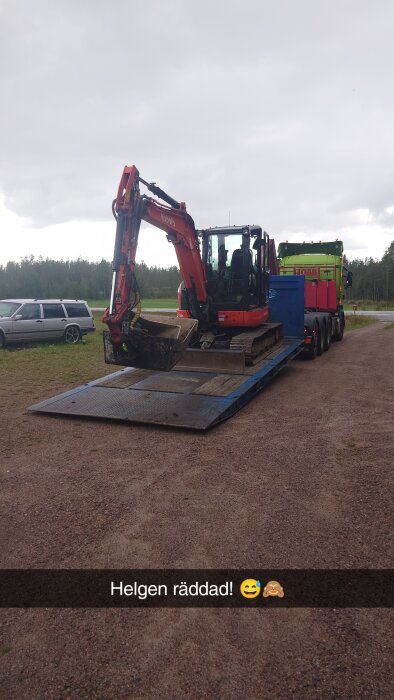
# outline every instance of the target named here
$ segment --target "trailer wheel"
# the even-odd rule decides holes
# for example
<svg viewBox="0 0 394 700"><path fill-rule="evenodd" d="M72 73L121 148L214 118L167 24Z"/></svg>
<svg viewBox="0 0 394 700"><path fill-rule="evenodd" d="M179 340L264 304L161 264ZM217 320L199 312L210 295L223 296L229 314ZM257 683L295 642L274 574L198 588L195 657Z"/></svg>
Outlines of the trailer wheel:
<svg viewBox="0 0 394 700"><path fill-rule="evenodd" d="M318 354L319 340L319 332L318 325L315 321L312 331L313 329L312 343L309 345L308 350L308 357L310 360L314 360Z"/></svg>
<svg viewBox="0 0 394 700"><path fill-rule="evenodd" d="M331 343L331 321L328 321L330 322L324 324L324 332L325 330L324 337L324 345L323 349L324 351L328 351L330 347Z"/></svg>

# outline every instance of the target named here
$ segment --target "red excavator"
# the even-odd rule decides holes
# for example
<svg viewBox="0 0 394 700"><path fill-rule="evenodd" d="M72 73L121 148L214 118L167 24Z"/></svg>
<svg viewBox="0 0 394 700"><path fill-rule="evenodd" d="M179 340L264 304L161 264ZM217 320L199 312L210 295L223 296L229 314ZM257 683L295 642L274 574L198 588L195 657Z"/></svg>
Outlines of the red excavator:
<svg viewBox="0 0 394 700"><path fill-rule="evenodd" d="M275 247L261 227L247 225L196 230L193 220L187 212L185 203L176 201L153 183L143 180L135 166L125 166L112 210L117 223L110 304L102 318L109 328L104 333L105 360L109 363L150 369L169 370L182 359L183 366L187 349L188 366L229 368L241 358L244 364L254 364L262 352L276 343L282 336L281 325L269 323L268 291L270 273L277 273ZM135 273L135 262L141 221L165 230L168 241L174 245L179 264L182 281L178 294L179 306L177 318L141 315L141 300ZM140 183L146 186L161 202L140 192Z"/></svg>

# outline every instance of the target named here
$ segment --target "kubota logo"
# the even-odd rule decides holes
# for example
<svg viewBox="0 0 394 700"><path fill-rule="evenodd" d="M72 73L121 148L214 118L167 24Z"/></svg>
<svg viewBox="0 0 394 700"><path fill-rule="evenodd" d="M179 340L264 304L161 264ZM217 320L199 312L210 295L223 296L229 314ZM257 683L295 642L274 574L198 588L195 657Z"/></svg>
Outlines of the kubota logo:
<svg viewBox="0 0 394 700"><path fill-rule="evenodd" d="M163 222L164 223L169 226L174 227L175 227L176 223L174 219L170 216L164 213L161 213L161 218Z"/></svg>

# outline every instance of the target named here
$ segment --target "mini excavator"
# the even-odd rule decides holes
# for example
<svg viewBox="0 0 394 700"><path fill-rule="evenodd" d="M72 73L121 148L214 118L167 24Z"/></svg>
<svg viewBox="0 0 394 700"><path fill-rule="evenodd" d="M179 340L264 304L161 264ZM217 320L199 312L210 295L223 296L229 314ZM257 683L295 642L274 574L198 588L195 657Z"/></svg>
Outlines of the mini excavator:
<svg viewBox="0 0 394 700"><path fill-rule="evenodd" d="M230 369L238 366L240 356L245 365L254 365L262 353L282 339L282 324L269 322L269 274L277 272L275 246L261 227L253 225L221 227L197 230L184 202L178 202L157 186L142 179L135 165L125 167L112 208L116 223L116 232L110 304L102 317L109 330L104 331L104 354L106 363L146 369L170 371L176 364L189 367ZM163 230L176 252L182 281L178 293L178 307L177 318L141 314L141 298L135 273L135 264L141 221ZM144 185L154 197L140 193L140 184Z"/></svg>

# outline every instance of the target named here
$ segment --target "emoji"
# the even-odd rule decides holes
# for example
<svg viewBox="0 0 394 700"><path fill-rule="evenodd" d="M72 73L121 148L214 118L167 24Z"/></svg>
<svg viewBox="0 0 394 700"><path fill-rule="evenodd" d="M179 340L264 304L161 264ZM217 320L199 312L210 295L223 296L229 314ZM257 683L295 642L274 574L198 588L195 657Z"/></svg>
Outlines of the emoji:
<svg viewBox="0 0 394 700"><path fill-rule="evenodd" d="M247 599L251 599L255 598L260 594L261 586L260 581L250 578L241 582L240 589L241 595Z"/></svg>
<svg viewBox="0 0 394 700"><path fill-rule="evenodd" d="M284 596L284 592L282 587L280 583L276 581L269 581L265 587L264 586L263 597L267 597L270 596L283 598Z"/></svg>

